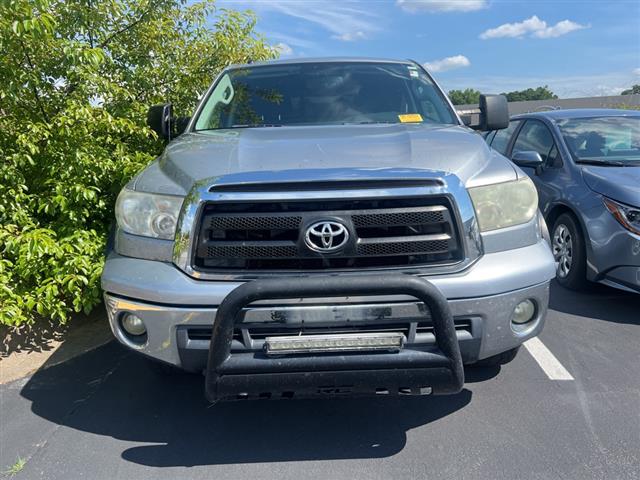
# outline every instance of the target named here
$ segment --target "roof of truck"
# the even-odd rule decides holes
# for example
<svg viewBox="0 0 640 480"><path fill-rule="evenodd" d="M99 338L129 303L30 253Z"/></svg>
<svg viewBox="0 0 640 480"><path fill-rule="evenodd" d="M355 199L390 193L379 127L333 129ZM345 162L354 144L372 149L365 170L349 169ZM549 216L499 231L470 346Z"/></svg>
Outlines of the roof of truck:
<svg viewBox="0 0 640 480"><path fill-rule="evenodd" d="M229 66L229 68L234 68L251 67L273 65L301 64L306 63L337 63L335 62L348 63L360 62L367 63L383 63L406 64L413 64L413 61L408 59L401 60L384 58L364 57L305 57L303 58L296 58L273 60L242 64L234 64Z"/></svg>

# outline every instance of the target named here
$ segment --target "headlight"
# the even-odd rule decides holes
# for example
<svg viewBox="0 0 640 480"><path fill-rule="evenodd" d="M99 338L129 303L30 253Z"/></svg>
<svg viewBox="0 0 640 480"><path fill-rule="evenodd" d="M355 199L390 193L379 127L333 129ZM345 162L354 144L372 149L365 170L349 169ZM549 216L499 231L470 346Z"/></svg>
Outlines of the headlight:
<svg viewBox="0 0 640 480"><path fill-rule="evenodd" d="M621 204L610 199L603 197L603 200L606 207L623 227L636 234L640 235L640 208L636 208Z"/></svg>
<svg viewBox="0 0 640 480"><path fill-rule="evenodd" d="M484 232L529 222L537 212L538 200L536 189L532 181L527 177L522 179L514 181L478 187L470 188L469 192L477 214L480 230Z"/></svg>
<svg viewBox="0 0 640 480"><path fill-rule="evenodd" d="M119 227L129 234L166 239L174 239L179 212L183 201L183 197L136 192L124 188L119 194L116 204L116 217Z"/></svg>

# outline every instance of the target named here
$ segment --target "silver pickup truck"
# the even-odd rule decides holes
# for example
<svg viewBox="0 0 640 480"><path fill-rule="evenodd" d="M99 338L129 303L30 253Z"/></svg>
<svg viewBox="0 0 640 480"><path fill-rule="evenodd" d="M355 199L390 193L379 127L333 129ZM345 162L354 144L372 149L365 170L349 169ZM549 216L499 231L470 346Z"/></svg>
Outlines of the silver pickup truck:
<svg viewBox="0 0 640 480"><path fill-rule="evenodd" d="M503 156L489 149L481 136L463 123L444 93L424 68L413 61L338 58L293 60L230 66L219 75L189 120L173 118L170 103L149 109L149 126L170 142L161 156L140 173L120 193L116 207L117 226L101 280L114 336L128 347L164 363L204 374L208 400L326 395L456 393L464 386L464 364L500 365L513 359L521 343L542 331L547 308L549 283L556 273L544 222L538 211L536 190L527 176ZM481 96L478 130L497 130L509 125L505 97Z"/></svg>

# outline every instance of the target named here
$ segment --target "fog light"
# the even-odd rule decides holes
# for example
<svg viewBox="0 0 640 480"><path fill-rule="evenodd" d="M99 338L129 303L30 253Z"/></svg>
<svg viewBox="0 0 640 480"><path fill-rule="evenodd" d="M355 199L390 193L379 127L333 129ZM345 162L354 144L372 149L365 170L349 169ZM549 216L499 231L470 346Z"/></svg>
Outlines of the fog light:
<svg viewBox="0 0 640 480"><path fill-rule="evenodd" d="M535 303L530 299L526 299L518 304L515 308L513 313L512 322L516 324L524 324L532 320L536 312Z"/></svg>
<svg viewBox="0 0 640 480"><path fill-rule="evenodd" d="M146 328L142 319L131 313L126 313L123 317L121 322L124 330L129 334L133 336L140 336L146 334Z"/></svg>

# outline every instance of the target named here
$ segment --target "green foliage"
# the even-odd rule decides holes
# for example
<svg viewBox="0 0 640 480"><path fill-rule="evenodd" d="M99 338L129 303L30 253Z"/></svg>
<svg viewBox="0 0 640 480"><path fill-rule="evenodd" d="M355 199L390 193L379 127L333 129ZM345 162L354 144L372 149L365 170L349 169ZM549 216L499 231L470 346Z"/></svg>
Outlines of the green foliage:
<svg viewBox="0 0 640 480"><path fill-rule="evenodd" d="M449 97L451 101L454 105L477 104L479 103L480 91L468 88L464 90L452 90L448 92Z"/></svg>
<svg viewBox="0 0 640 480"><path fill-rule="evenodd" d="M255 19L251 14L215 9L212 0L189 2L185 0L1 0L0 9L0 159L0 324L15 325L32 322L39 315L65 322L70 312L88 311L100 301L99 279L115 198L122 185L159 153L163 145L144 124L148 106L171 99L177 114L188 115L215 75L227 64L272 58L276 52L254 33Z"/></svg>
<svg viewBox="0 0 640 480"><path fill-rule="evenodd" d="M514 91L502 94L506 96L509 102L522 101L538 100L542 100L557 99L558 98L546 85L541 87L533 88L529 88L524 90L518 91Z"/></svg>
<svg viewBox="0 0 640 480"><path fill-rule="evenodd" d="M621 92L621 95L625 95L640 94L640 84L635 84L629 89L625 90Z"/></svg>
<svg viewBox="0 0 640 480"><path fill-rule="evenodd" d="M508 102L532 100L540 100L557 99L558 97L546 86L543 87L531 88L525 90L508 92L501 95L506 95ZM479 97L481 92L472 88L468 88L464 90L451 90L448 94L451 100L454 105L477 104L479 103Z"/></svg>
<svg viewBox="0 0 640 480"><path fill-rule="evenodd" d="M640 105L626 104L618 104L616 105L612 105L608 108L612 108L626 110L636 111L640 110Z"/></svg>

